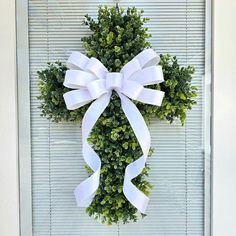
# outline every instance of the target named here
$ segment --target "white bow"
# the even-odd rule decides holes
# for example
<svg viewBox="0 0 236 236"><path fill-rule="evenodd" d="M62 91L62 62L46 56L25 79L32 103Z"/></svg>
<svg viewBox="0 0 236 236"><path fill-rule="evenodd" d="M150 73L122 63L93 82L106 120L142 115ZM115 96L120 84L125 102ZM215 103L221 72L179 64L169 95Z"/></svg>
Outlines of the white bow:
<svg viewBox="0 0 236 236"><path fill-rule="evenodd" d="M109 103L113 89L117 92L121 100L121 106L135 134L143 153L141 157L126 167L123 188L123 192L126 197L141 213L145 213L149 198L134 185L131 180L139 175L144 167L150 147L150 134L143 118L138 109L130 99L139 101L145 103L160 106L164 96L164 92L143 87L147 85L157 84L163 82L163 74L161 66L156 66L160 59L153 49L145 49L124 66L120 72L109 72L103 64L96 58L89 58L79 52L73 52L67 62L67 66L70 70L66 71L64 86L75 90L70 91L64 94L64 98L66 105L69 110L74 110L94 100L84 115L82 122L82 132L83 156L86 163L94 172L91 176L78 185L74 191L78 206L82 206L87 207L91 202L99 185L101 162L100 158L87 142L87 139L94 125Z"/></svg>

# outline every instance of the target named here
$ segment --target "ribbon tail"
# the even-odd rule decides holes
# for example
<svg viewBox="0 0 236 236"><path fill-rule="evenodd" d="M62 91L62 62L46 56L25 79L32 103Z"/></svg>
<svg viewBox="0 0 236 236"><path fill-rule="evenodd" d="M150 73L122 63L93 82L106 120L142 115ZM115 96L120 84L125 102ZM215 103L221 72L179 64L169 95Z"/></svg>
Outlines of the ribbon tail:
<svg viewBox="0 0 236 236"><path fill-rule="evenodd" d="M102 96L93 102L90 106L86 112L82 121L82 134L83 156L86 163L94 172L91 176L78 185L74 191L75 196L77 203L77 205L81 207L85 207L89 206L92 200L99 185L101 162L101 160L97 154L88 143L87 140L88 137L98 119L108 105L110 100L111 92Z"/></svg>
<svg viewBox="0 0 236 236"><path fill-rule="evenodd" d="M124 194L131 204L137 208L141 213L145 213L148 204L149 198L142 192L131 182L133 178L137 177L142 171L145 166L146 161L150 147L151 140L149 131L145 122L141 114L137 108L132 101L125 96L120 93L119 94L121 101L122 108L135 134L138 141L143 152L143 156L138 159L126 167L124 181L123 190Z"/></svg>

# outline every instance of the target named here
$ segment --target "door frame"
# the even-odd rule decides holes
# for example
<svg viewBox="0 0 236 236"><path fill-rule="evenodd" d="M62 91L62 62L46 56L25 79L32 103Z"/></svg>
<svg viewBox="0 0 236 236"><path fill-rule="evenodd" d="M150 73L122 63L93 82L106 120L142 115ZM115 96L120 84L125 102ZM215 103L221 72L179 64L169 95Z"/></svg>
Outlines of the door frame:
<svg viewBox="0 0 236 236"><path fill-rule="evenodd" d="M30 122L30 94L29 71L29 53L28 30L28 0L16 0L16 18L17 40L16 42L17 46L17 70L18 92L18 131L19 153L19 191L20 221L20 235L25 236L29 236L33 235L32 228L32 207L31 184L31 145ZM204 129L205 131L204 136L205 154L205 195L204 214L205 218L204 227L204 236L211 236L211 138L210 140L211 134L211 80L211 32L212 27L211 14L211 0L206 0L206 34L205 49L206 47L205 55L205 79L206 83L205 103L206 111L204 114L205 125Z"/></svg>

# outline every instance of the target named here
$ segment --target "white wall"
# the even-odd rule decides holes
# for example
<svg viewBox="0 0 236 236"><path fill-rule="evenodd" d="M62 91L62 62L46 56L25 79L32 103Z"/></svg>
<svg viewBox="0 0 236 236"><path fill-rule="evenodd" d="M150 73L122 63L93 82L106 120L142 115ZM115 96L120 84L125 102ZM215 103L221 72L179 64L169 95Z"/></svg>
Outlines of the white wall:
<svg viewBox="0 0 236 236"><path fill-rule="evenodd" d="M16 64L15 60L16 58L15 41L15 0L0 0L0 66L1 70L0 79L0 236L17 236L19 232L18 201L18 188L17 155L17 135L16 102Z"/></svg>
<svg viewBox="0 0 236 236"><path fill-rule="evenodd" d="M214 109L213 116L214 120L213 127L213 142L214 146L213 151L213 210L213 236L236 236L236 137L235 139L236 131L236 45L236 0L215 0L214 3L213 19L214 23L213 31L214 46L213 50L214 54L214 72Z"/></svg>

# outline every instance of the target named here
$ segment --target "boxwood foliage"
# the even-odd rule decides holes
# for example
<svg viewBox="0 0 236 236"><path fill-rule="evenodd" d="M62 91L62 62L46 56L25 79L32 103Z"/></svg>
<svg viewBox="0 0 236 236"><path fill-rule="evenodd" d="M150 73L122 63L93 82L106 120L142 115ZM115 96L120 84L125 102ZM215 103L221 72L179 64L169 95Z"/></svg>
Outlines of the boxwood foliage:
<svg viewBox="0 0 236 236"><path fill-rule="evenodd" d="M110 103L97 122L90 135L89 141L93 148L98 154L102 162L100 181L100 185L91 204L86 210L89 215L109 225L122 221L124 223L137 221L139 214L137 210L125 197L122 191L125 170L126 166L141 156L142 154L139 144L129 123L121 108L120 100L117 95L113 92ZM120 8L114 7L109 8L105 6L98 9L98 17L96 21L86 14L84 24L88 26L93 33L89 36L82 38L83 44L87 52L87 57L96 57L107 67L109 71L119 71L130 60L144 49L151 46L147 39L151 37L147 29L144 25L149 19L143 17L143 10L140 11L133 7L126 10ZM190 85L194 71L193 66L181 67L176 58L169 55L161 55L161 60L160 65L162 65L165 81L159 85L151 85L152 88L160 89L166 93L161 107L152 106L134 101L147 122L153 117L171 122L178 117L183 125L186 117L186 111L192 108L192 105L196 103L195 99L197 88ZM86 111L89 105L73 111L67 110L63 99L63 94L69 90L63 86L66 67L63 63L58 61L54 63L48 63L47 67L41 71L38 71L39 83L39 90L40 94L38 98L41 103L42 116L46 117L55 122L66 121L80 122ZM136 186L148 196L152 187L148 180L148 172L149 168L147 164L142 173L132 181ZM91 170L87 167L88 174L91 174Z"/></svg>

